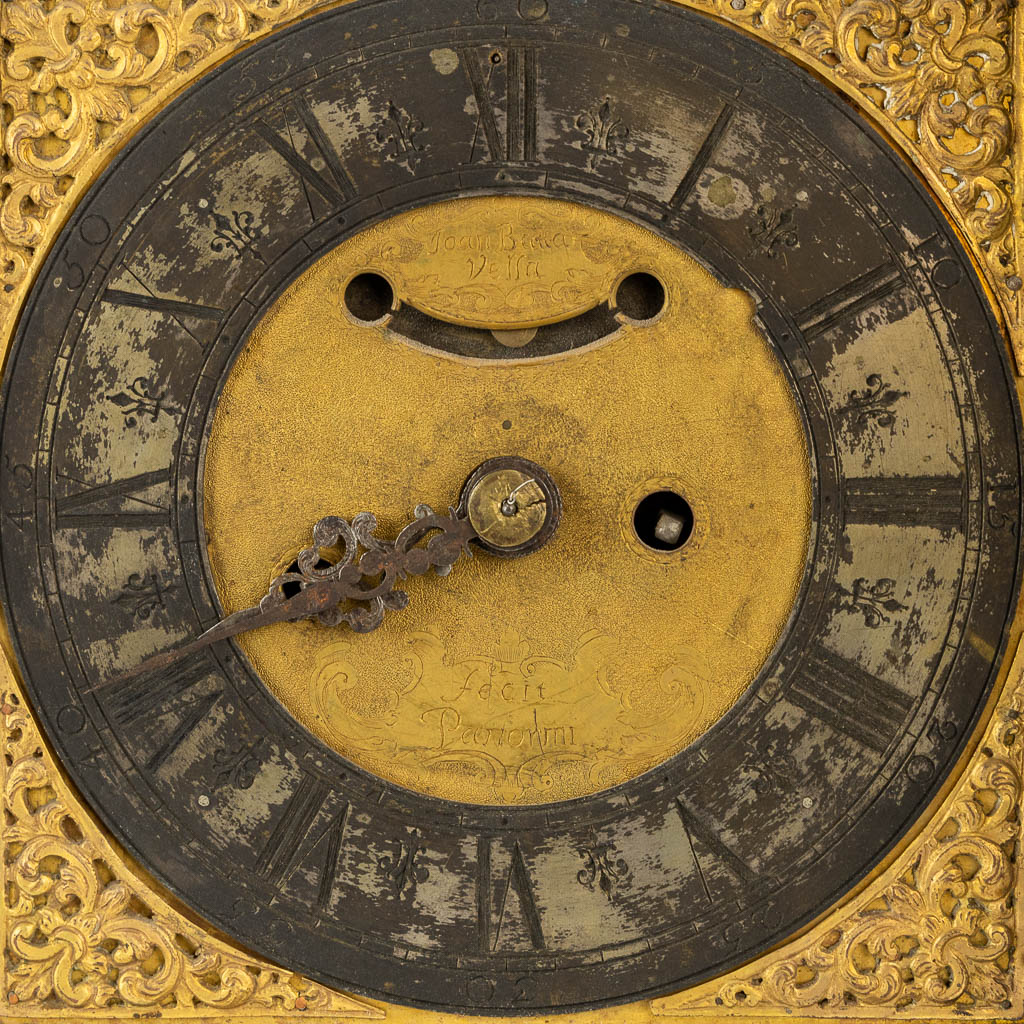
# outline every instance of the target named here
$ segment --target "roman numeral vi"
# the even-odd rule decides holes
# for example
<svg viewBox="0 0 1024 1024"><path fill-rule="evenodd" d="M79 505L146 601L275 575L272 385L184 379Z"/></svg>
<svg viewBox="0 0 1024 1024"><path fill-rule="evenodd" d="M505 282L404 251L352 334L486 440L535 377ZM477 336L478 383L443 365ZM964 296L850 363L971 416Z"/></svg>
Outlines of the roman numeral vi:
<svg viewBox="0 0 1024 1024"><path fill-rule="evenodd" d="M481 948L488 953L497 949L503 927L510 912L509 901L510 894L514 892L518 899L521 918L532 946L536 949L545 949L545 944L540 915L531 881L519 842L514 843L509 870L504 882L497 908L497 921L494 920L491 838L480 837L478 841L478 869L477 890L478 934Z"/></svg>

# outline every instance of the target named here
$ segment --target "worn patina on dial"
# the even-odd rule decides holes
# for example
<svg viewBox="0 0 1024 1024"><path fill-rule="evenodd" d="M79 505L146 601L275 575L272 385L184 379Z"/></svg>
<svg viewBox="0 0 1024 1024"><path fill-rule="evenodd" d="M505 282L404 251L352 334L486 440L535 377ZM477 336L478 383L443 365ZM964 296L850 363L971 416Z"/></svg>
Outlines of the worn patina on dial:
<svg viewBox="0 0 1024 1024"><path fill-rule="evenodd" d="M845 105L781 58L723 27L665 3L492 0L429 6L396 0L337 9L255 46L183 95L133 140L69 221L34 289L5 373L0 502L3 603L26 685L55 748L83 795L121 842L158 878L209 921L256 951L335 986L432 1008L522 1014L602 1005L678 989L753 956L826 909L894 846L939 789L982 711L998 667L1019 581L1020 425L1003 344L970 263L942 215L896 156ZM255 329L288 286L318 259L387 216L454 197L513 192L610 210L685 250L731 287L748 291L805 427L813 501L806 565L788 624L749 688L695 741L642 775L572 800L518 807L442 800L377 776L306 731L265 685L239 647L227 642L159 675L104 686L154 652L202 631L222 615L208 557L202 504L203 461L219 398ZM516 439L517 454L533 458L539 445L567 455L547 465L566 501L558 539L514 568L571 602L573 562L552 562L588 489L566 436ZM544 324L461 320L464 328L497 330L479 361L527 359L534 326L569 373L591 350L572 353L553 316ZM393 325L456 366L472 338L433 330L422 317L460 319L441 302ZM626 322L598 353L615 352L654 336ZM513 439L496 415L491 453L507 451ZM264 590L282 551L252 569ZM416 414L430 418L444 396L428 394ZM344 450L322 451L325 480ZM653 561L659 572L680 571L685 561ZM680 592L679 616L701 595Z"/></svg>

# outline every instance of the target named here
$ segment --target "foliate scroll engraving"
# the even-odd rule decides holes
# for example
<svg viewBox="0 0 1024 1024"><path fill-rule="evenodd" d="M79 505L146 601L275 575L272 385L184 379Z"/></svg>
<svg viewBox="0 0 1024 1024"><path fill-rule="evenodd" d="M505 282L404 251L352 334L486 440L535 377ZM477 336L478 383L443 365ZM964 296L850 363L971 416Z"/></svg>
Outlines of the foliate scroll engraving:
<svg viewBox="0 0 1024 1024"><path fill-rule="evenodd" d="M360 646L344 641L326 646L319 655L310 699L336 746L379 775L444 796L469 793L478 802L505 804L537 803L578 792L584 786L592 792L627 779L664 760L696 732L707 698L703 679L710 673L698 653L682 648L669 652L653 677L628 673L619 643L597 630L588 630L558 657L509 629L486 649L455 654L456 645L425 629L410 634L406 663L392 677L375 676Z"/></svg>
<svg viewBox="0 0 1024 1024"><path fill-rule="evenodd" d="M880 427L894 428L896 423L894 407L900 399L908 397L908 393L897 389L886 382L880 374L872 373L866 379L866 388L849 392L846 403L838 413L839 417L847 417L856 424L863 425L873 422Z"/></svg>
<svg viewBox="0 0 1024 1024"><path fill-rule="evenodd" d="M620 885L628 884L630 870L627 862L616 854L613 846L609 844L598 844L578 850L585 863L577 875L577 881L588 890L602 892L611 900Z"/></svg>
<svg viewBox="0 0 1024 1024"><path fill-rule="evenodd" d="M426 881L429 876L429 870L418 861L426 852L426 847L420 844L418 833L414 832L408 837L394 840L391 852L379 858L378 867L387 880L390 887L396 895L412 895L418 883Z"/></svg>
<svg viewBox="0 0 1024 1024"><path fill-rule="evenodd" d="M231 216L214 211L210 215L215 229L214 237L210 244L211 250L217 253L233 252L237 257L248 251L261 263L267 264L256 244L265 229L258 225L251 211L232 211Z"/></svg>
<svg viewBox="0 0 1024 1024"><path fill-rule="evenodd" d="M741 766L742 770L750 775L750 783L755 792L762 795L773 791L782 792L793 788L799 779L799 768L795 757L784 748L775 738L757 745L748 742L746 756Z"/></svg>
<svg viewBox="0 0 1024 1024"><path fill-rule="evenodd" d="M793 208L784 208L768 204L760 204L756 211L756 224L747 228L752 244L752 254L757 253L772 258L778 257L784 248L795 248L799 243L799 237L795 228Z"/></svg>
<svg viewBox="0 0 1024 1024"><path fill-rule="evenodd" d="M135 621L148 621L156 613L165 607L165 598L168 593L176 589L176 584L163 581L157 572L142 574L134 573L129 576L124 586L113 599L114 603L122 606L129 610Z"/></svg>
<svg viewBox="0 0 1024 1024"><path fill-rule="evenodd" d="M222 749L214 752L214 763L219 769L214 779L214 788L230 785L243 790L251 788L264 762L266 744L264 737L248 743L244 742L230 749Z"/></svg>
<svg viewBox="0 0 1024 1024"><path fill-rule="evenodd" d="M120 391L107 394L107 399L119 408L128 427L135 427L141 418L154 423L158 420L160 413L167 410L165 403L165 393L159 390L146 378L138 377L128 386Z"/></svg>
<svg viewBox="0 0 1024 1024"><path fill-rule="evenodd" d="M1021 1004L1013 954L1018 928L1014 898L1017 848L1020 836L1024 738L1021 727L1024 704L1024 650L1020 648L1006 687L977 751L943 808L932 818L922 836L868 888L799 940L722 980L651 1003L655 1015L686 1016L728 1011L729 1015L786 1013L830 1017L884 1010L908 1015L1009 1017L1020 1013ZM921 772L928 759L918 755L908 763L911 776ZM941 722L933 730L944 736Z"/></svg>
<svg viewBox="0 0 1024 1024"><path fill-rule="evenodd" d="M104 1021L187 1012L204 1016L290 1016L296 1009L331 1014L332 1019L382 1018L383 1012L241 954L193 925L132 874L84 810L67 791L4 664L0 663L4 687L0 696L0 736L4 810L4 903L2 908L6 963L5 1002L15 1014L76 1010L81 1014L100 1011Z"/></svg>
<svg viewBox="0 0 1024 1024"><path fill-rule="evenodd" d="M423 121L389 101L386 114L376 132L376 139L384 149L385 159L400 164L414 174L426 145L419 139L426 129Z"/></svg>
<svg viewBox="0 0 1024 1024"><path fill-rule="evenodd" d="M839 606L844 610L861 614L867 627L877 629L884 623L889 623L893 614L909 609L896 598L896 581L890 578L883 578L873 582L863 578L859 578L854 581L852 591L840 587L843 599Z"/></svg>

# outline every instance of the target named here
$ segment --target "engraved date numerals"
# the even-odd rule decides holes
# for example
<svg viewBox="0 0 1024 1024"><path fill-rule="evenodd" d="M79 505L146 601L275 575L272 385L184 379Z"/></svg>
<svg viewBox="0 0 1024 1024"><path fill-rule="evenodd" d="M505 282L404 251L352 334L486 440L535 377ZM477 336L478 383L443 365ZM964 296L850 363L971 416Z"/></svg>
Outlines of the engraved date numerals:
<svg viewBox="0 0 1024 1024"><path fill-rule="evenodd" d="M1019 529L1020 503L1015 488L1012 484L999 484L991 488L989 495L987 514L987 520L989 525L993 530L1006 531L1016 537Z"/></svg>
<svg viewBox="0 0 1024 1024"><path fill-rule="evenodd" d="M1 499L5 516L21 533L32 522L34 515L31 499L33 484L33 472L29 465L14 463L8 456L6 460L9 480L13 483Z"/></svg>

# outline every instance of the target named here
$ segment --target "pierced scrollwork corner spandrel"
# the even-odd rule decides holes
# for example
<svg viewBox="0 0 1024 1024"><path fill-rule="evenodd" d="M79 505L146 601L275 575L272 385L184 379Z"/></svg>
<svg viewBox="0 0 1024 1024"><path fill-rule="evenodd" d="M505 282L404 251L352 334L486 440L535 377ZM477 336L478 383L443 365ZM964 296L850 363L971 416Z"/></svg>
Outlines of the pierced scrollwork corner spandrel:
<svg viewBox="0 0 1024 1024"><path fill-rule="evenodd" d="M947 800L914 843L877 880L806 935L721 980L652 1002L654 1016L688 1016L727 1013L731 1016L763 1018L778 1013L827 1018L851 1013L952 1019L1018 1017L1022 1008L1016 953L1021 919L1014 899L1024 791L1024 645L1020 645L1010 670L1010 675L977 750ZM907 772L913 779L935 769L930 759L917 755L908 762ZM935 743L947 742L954 730L938 719L926 731Z"/></svg>
<svg viewBox="0 0 1024 1024"><path fill-rule="evenodd" d="M90 817L67 790L4 662L0 659L0 773L5 819L2 836L5 901L1 916L5 949L5 1004L14 1015L40 1020L58 1010L64 1019L114 1020L166 1015L238 1020L241 1015L291 1014L300 1010L319 1019L383 1018L384 1012L239 952L190 922L135 876Z"/></svg>

